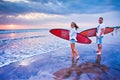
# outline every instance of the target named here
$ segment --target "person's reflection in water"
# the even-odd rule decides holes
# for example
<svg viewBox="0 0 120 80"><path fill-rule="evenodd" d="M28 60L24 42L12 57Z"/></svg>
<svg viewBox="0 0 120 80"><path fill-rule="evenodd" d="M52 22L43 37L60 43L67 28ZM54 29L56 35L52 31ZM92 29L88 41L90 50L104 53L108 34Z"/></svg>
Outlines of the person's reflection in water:
<svg viewBox="0 0 120 80"><path fill-rule="evenodd" d="M89 78L93 80L101 80L101 76L103 73L108 71L108 69L105 65L101 64L100 63L101 59L101 55L97 55L97 57L95 63L91 62L87 62L81 65L78 65L77 67L77 61L79 60L74 61L74 60L73 58L71 67L67 68L64 68L57 71L52 75L54 75L54 79L57 80L64 80L66 79L69 80L67 79L72 80L77 80L82 79L81 75L84 74L85 74L89 75L88 79ZM96 77L91 77L94 75Z"/></svg>
<svg viewBox="0 0 120 80"><path fill-rule="evenodd" d="M72 80L78 80L81 74L81 70L79 70L79 66L76 65L78 61L78 59L76 60L75 61L73 57L72 62L72 63L71 67L67 68L64 68L59 70L52 75L54 75L54 79L57 80L62 80L70 78L70 80L72 76Z"/></svg>
<svg viewBox="0 0 120 80"><path fill-rule="evenodd" d="M108 67L104 66L106 65L100 64L101 59L101 55L97 55L97 57L95 63L91 62L87 62L81 66L82 72L83 73L89 73L89 76L95 76L93 77L89 77L92 78L92 80L101 80L101 76L103 73L108 71Z"/></svg>

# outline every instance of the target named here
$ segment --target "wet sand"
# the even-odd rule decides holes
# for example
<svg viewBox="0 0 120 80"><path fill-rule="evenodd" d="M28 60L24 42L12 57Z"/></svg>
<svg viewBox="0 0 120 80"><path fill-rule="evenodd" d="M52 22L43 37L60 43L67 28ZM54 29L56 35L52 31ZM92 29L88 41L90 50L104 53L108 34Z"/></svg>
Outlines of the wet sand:
<svg viewBox="0 0 120 80"><path fill-rule="evenodd" d="M104 45L102 55L97 56L95 52L95 49L93 45L80 45L78 43L76 47L79 53L80 57L80 58L77 62L75 58L74 60L67 57L71 55L71 52L70 47L63 48L47 53L34 56L30 58L25 59L18 62L12 63L3 67L0 68L0 80L120 80L120 48L119 44L106 44Z"/></svg>

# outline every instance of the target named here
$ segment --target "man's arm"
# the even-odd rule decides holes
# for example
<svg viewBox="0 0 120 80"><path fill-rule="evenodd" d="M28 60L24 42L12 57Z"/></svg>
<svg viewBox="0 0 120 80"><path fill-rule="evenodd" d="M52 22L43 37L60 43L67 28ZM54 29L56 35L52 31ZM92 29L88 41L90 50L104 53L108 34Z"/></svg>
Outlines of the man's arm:
<svg viewBox="0 0 120 80"><path fill-rule="evenodd" d="M100 38L103 33L104 35L105 29L106 28L102 28L101 31L100 35L97 37Z"/></svg>

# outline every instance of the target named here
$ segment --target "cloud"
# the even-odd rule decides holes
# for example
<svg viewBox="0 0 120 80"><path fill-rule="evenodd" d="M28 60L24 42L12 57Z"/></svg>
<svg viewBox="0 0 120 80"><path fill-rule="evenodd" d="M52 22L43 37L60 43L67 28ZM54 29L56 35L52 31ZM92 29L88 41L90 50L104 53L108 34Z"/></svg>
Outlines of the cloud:
<svg viewBox="0 0 120 80"><path fill-rule="evenodd" d="M37 1L33 1L29 0L30 1L26 0L25 1L23 0L24 1L16 0L12 0L14 1L8 0L2 0L4 1L0 2L0 13L3 14L14 14L12 15L25 13L36 12L45 13L56 14L60 14L62 11L63 13L64 5L62 5L62 3L56 0L52 1L49 1L49 0L46 2L42 1L42 0L38 2Z"/></svg>
<svg viewBox="0 0 120 80"><path fill-rule="evenodd" d="M22 2L29 3L29 0L2 0L6 2L11 2L15 3L18 2Z"/></svg>
<svg viewBox="0 0 120 80"><path fill-rule="evenodd" d="M58 19L62 20L60 19L65 19L65 16L61 15L59 15L55 14L57 15L53 14L39 13L33 12L35 13L27 13L15 15L6 15L8 16L4 15L1 15L0 24L16 24L31 25L38 25L47 24L53 21L57 22L58 21L60 20Z"/></svg>
<svg viewBox="0 0 120 80"><path fill-rule="evenodd" d="M2 14L7 15L13 14L12 15L20 14L25 12L29 12L30 7L27 6L26 8L25 5L27 3L19 2L20 3L16 2L18 3L8 2L0 2L0 15L4 15Z"/></svg>
<svg viewBox="0 0 120 80"><path fill-rule="evenodd" d="M102 1L97 0L93 1L89 0L85 1L86 0L75 0L77 1L71 0L2 0L0 3L0 13L5 14L17 14L28 13L33 12L53 14L71 14L76 13L87 14L98 13L102 13L112 11L116 11L120 10L119 5L120 7L120 1L117 1L117 2L113 0L100 0Z"/></svg>
<svg viewBox="0 0 120 80"><path fill-rule="evenodd" d="M107 27L108 26L113 26L120 25L119 21L120 19L120 12L109 12L105 13L93 14L73 14L65 15L51 14L41 13L37 13L33 12L35 13L29 13L14 15L3 16L4 19L0 19L0 24L12 24L21 25L25 25L34 26L32 27L27 27L30 28L37 28L44 27L48 28L52 27L56 28L55 27L59 28L57 27L62 28L70 28L70 23L74 21L75 22L81 27L79 28L85 28L90 27L88 28L96 27L96 26L98 23L98 18L102 16L103 18L104 16L104 21Z"/></svg>
<svg viewBox="0 0 120 80"><path fill-rule="evenodd" d="M109 23L107 24L114 25L112 24L116 25L120 24L118 23L120 15L119 17L120 10L119 5L120 7L120 1L112 0L100 0L102 1L97 0L93 1L89 0L85 1L86 0L1 0L0 3L0 24L12 24L29 25L40 25L46 27L52 26L59 27L66 27L71 23L69 22L73 21L77 22L80 26L96 26L95 21L98 21L96 20L99 16L103 16L108 20L106 21L111 21L106 23ZM113 20L113 24L112 22ZM108 15L105 15L106 14Z"/></svg>
<svg viewBox="0 0 120 80"><path fill-rule="evenodd" d="M25 14L21 14L16 16L15 18L17 19L30 20L39 20L46 19L57 18L64 17L61 15L55 15L51 14L37 13L29 13ZM11 17L13 16L9 16L7 17Z"/></svg>

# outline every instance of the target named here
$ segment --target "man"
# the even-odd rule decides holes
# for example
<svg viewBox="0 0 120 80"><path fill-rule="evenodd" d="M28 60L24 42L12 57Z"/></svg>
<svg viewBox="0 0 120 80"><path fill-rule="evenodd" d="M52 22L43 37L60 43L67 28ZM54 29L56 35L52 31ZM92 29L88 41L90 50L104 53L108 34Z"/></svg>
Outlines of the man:
<svg viewBox="0 0 120 80"><path fill-rule="evenodd" d="M105 27L103 23L103 18L101 16L98 21L99 23L98 28L97 26L96 38L97 42L96 40L98 46L97 53L99 55L101 55L102 47L102 40L104 36Z"/></svg>

